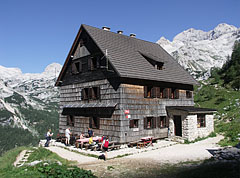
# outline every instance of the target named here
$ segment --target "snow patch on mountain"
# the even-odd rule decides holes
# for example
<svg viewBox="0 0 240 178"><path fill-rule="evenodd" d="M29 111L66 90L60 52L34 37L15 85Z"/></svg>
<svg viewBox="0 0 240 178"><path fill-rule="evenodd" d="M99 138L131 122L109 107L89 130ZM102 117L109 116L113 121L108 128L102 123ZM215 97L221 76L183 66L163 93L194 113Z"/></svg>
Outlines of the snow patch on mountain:
<svg viewBox="0 0 240 178"><path fill-rule="evenodd" d="M174 37L173 41L166 40L163 36L156 42L160 45L176 59L179 63L181 65L192 74L196 77L204 75L203 79L208 77L212 67L221 67L226 61L231 54L235 41L240 40L240 29L234 26L223 23L215 27L214 29L207 32L191 28L187 30L180 33Z"/></svg>
<svg viewBox="0 0 240 178"><path fill-rule="evenodd" d="M40 73L22 73L21 69L15 68L7 68L0 65L0 125L11 125L14 127L20 127L24 129L28 129L33 135L38 135L31 120L26 120L26 113L21 113L31 108L36 110L43 111L49 111L48 104L54 103L58 103L59 99L59 93L58 89L54 86L58 75L62 67L61 65L56 63L52 63L45 68L44 72Z"/></svg>

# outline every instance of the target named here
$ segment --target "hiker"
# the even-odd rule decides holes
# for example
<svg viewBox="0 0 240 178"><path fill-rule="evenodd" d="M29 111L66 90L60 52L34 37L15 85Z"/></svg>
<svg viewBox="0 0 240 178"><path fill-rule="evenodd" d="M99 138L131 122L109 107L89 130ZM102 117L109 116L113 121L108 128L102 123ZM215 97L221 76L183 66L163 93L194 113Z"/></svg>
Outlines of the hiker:
<svg viewBox="0 0 240 178"><path fill-rule="evenodd" d="M102 143L103 147L103 151L105 152L105 161L107 158L107 154L109 143L108 137L107 136L105 140L103 140L103 145Z"/></svg>
<svg viewBox="0 0 240 178"><path fill-rule="evenodd" d="M91 128L88 128L88 136L89 138L93 136L94 134Z"/></svg>
<svg viewBox="0 0 240 178"><path fill-rule="evenodd" d="M89 144L90 146L94 146L96 144L93 140L93 139L92 135L89 139Z"/></svg>
<svg viewBox="0 0 240 178"><path fill-rule="evenodd" d="M49 129L46 135L46 140L45 147L48 147L52 136L53 134L52 132L51 134L51 129Z"/></svg>
<svg viewBox="0 0 240 178"><path fill-rule="evenodd" d="M70 131L70 127L68 127L65 131L66 141L65 142L66 146L69 146L70 136L71 132Z"/></svg>

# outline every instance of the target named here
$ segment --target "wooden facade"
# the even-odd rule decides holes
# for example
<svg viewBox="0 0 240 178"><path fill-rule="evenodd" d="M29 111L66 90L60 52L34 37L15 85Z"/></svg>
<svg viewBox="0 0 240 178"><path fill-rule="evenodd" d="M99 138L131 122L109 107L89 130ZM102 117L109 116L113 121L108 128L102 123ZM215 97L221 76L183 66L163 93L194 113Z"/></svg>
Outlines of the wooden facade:
<svg viewBox="0 0 240 178"><path fill-rule="evenodd" d="M82 25L69 53L55 86L60 86L60 108L59 130L62 134L67 127L71 127L72 132L76 134L87 133L87 128L92 127L95 134L100 136L104 135L115 141L122 143L138 140L142 137L147 136L152 136L156 138L163 138L168 137L169 129L169 114L166 107L177 106L194 106L193 95L193 86L197 82L172 59L159 45L107 31L84 25Z"/></svg>
<svg viewBox="0 0 240 178"><path fill-rule="evenodd" d="M165 106L193 105L193 98L186 98L186 90L179 90L179 99L165 98L144 98L144 86L139 85L123 84L120 85L116 91L106 78L102 80L94 81L62 86L60 89L60 98L61 108L68 106L80 104L84 104L117 103L111 116L111 117L106 118L99 116L99 124L98 128L93 128L95 135L108 135L110 139L123 143L138 140L144 136L152 136L160 138L164 138L168 136L168 118ZM69 125L74 133L79 134L82 132L87 133L87 129L91 126L91 119L94 117L74 116L74 125L68 124L67 120L71 112L64 115L60 115L59 127L62 134ZM86 100L82 99L82 90L94 86L98 86L100 89L100 95L99 99L90 99ZM151 126L149 129L146 123L148 119L152 120ZM164 125L161 126L161 116L166 118ZM130 126L135 121L138 126ZM109 108L100 108L103 112ZM125 114L127 110L129 113Z"/></svg>

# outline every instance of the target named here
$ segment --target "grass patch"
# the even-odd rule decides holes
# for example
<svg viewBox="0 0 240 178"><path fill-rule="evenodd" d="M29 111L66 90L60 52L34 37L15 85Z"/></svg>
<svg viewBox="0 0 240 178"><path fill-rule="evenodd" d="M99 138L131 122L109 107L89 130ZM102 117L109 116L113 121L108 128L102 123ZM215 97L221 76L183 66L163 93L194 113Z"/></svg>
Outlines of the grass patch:
<svg viewBox="0 0 240 178"><path fill-rule="evenodd" d="M0 177L7 178L16 177L20 178L33 177L39 178L37 177L68 177L72 178L76 177L89 178L95 178L97 177L93 175L91 171L84 170L70 164L73 163L60 157L56 154L46 149L42 148L34 149L31 147L20 147L15 149L14 149L7 152L1 157L0 158ZM14 167L13 164L20 152L25 149L29 150L33 150L29 157L28 162L32 162L38 160L43 160L43 162L33 166L29 166L25 165L21 167ZM62 165L57 164L59 163L60 161Z"/></svg>
<svg viewBox="0 0 240 178"><path fill-rule="evenodd" d="M215 123L214 121L215 127L215 132L225 136L225 138L218 143L222 146L235 146L238 142L238 135L240 132L240 114L239 110L240 104L240 92L229 88L222 87L223 80L219 80L217 83L215 79L211 78L207 81L204 82L208 83L206 85L202 84L198 89L196 86L195 90L194 99L197 106L202 107L209 108L213 108L217 110L217 112L215 115Z"/></svg>

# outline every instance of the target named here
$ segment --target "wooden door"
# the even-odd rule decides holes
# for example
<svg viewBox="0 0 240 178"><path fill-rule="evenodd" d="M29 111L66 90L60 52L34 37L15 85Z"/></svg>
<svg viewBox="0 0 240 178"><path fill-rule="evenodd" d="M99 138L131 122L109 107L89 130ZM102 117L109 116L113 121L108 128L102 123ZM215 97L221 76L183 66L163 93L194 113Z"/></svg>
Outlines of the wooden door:
<svg viewBox="0 0 240 178"><path fill-rule="evenodd" d="M182 120L180 115L175 115L174 118L174 122L175 132L175 136L181 136L182 138Z"/></svg>

